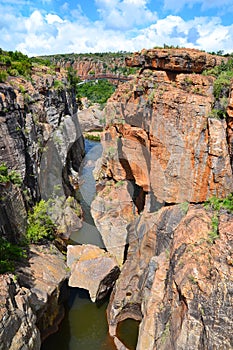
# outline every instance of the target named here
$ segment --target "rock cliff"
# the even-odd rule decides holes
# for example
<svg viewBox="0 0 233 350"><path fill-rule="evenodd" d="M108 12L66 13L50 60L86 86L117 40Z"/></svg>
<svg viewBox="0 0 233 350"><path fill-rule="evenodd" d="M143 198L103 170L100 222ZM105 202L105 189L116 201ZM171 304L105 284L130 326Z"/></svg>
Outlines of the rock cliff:
<svg viewBox="0 0 233 350"><path fill-rule="evenodd" d="M78 122L75 96L64 72L51 72L48 67L35 66L32 71L31 81L18 77L9 77L7 83L0 83L0 165L4 164L9 171L16 171L21 179L19 185L6 178L1 178L0 189L0 236L12 243L19 243L25 235L27 220L27 211L40 199L52 199L48 213L57 226L57 232L63 238L68 239L72 231L78 229L81 224L81 212L79 204L70 196L74 190L72 186L71 178L77 174L85 152L83 136ZM27 257L23 260L23 264L17 267L15 275L0 275L3 288L1 292L0 343L0 349L34 349L40 349L41 340L56 329L57 324L62 319L64 310L62 305L67 295L66 291L68 275L63 255L52 245L28 246Z"/></svg>
<svg viewBox="0 0 233 350"><path fill-rule="evenodd" d="M213 89L214 77L198 74L221 63L222 58L194 50L145 50L126 60L127 65L140 67L141 71L134 80L120 85L108 102L105 110L106 114L107 126L102 138L103 150L102 161L96 170L99 192L92 205L92 212L97 225L105 242L119 232L122 238L121 252L124 256L122 270L112 294L108 309L109 332L114 337L116 346L120 349L125 347L118 338L118 324L127 317L141 321L139 331L137 349L211 349L216 348L229 349L233 348L233 340L231 335L232 321L232 231L233 217L228 207L220 209L204 208L203 204L211 197L225 198L233 191L232 166L232 98L229 98L227 119L217 119L210 116L214 103ZM118 210L122 207L128 191L129 200L124 206L125 217L120 226L125 230L112 229L118 216L111 211L114 202L119 203ZM130 186L123 187L123 197L113 187L129 182ZM112 199L106 211L106 193L110 194Z"/></svg>
<svg viewBox="0 0 233 350"><path fill-rule="evenodd" d="M8 203L2 201L0 205L1 217L0 227L2 234L12 232L14 237L20 236L25 229L26 209L41 197L47 199L53 195L58 197L70 195L72 191L69 178L73 171L77 172L84 153L83 137L78 123L75 96L70 93L66 87L67 81L61 73L52 74L45 68L34 68L32 76L32 82L19 78L11 78L8 84L0 84L0 145L1 149L0 164L5 163L8 168L18 170L22 179L23 185L20 191L15 188L11 192L11 196L6 196ZM63 81L64 88L55 88L58 80ZM6 194L7 188L1 184L1 192Z"/></svg>

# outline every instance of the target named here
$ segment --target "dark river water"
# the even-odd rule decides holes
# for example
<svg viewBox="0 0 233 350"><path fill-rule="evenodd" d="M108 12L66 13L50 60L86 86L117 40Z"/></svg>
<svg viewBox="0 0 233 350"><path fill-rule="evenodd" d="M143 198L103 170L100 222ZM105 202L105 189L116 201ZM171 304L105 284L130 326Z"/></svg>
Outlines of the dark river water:
<svg viewBox="0 0 233 350"><path fill-rule="evenodd" d="M76 288L70 288L70 297L66 306L66 314L64 319L60 326L59 331L46 339L42 345L41 350L117 350L112 339L108 334L108 327L106 317L106 308L109 300L106 300L100 304L94 303L90 300L88 292L84 290ZM96 160L101 157L102 149L101 144L96 142L86 140L85 145L87 154L80 168L80 183L82 184L77 195L81 203L84 214L84 223L82 229L72 234L71 239L78 244L85 243L94 244L104 248L101 237L94 223L90 213L90 206L95 194L95 181L92 172L94 168ZM132 320L125 320L119 327L119 336L121 340L130 350L134 350L136 347L138 327L138 323Z"/></svg>

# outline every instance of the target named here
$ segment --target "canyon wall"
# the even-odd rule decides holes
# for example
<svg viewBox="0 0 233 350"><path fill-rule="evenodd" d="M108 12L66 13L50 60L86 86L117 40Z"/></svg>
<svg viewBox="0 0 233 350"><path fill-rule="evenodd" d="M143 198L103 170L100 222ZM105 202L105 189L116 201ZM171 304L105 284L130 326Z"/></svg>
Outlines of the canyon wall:
<svg viewBox="0 0 233 350"><path fill-rule="evenodd" d="M232 97L228 100L227 119L216 119L211 116L214 100L213 89L214 77L201 75L204 70L214 67L226 59L190 49L179 49L157 50L144 50L125 61L128 65L142 68L134 80L120 85L108 102L106 108L107 127L102 137L103 151L102 160L95 171L99 192L92 204L92 213L107 249L117 256L123 265L121 273L112 294L108 309L109 332L114 337L117 348L121 349L126 348L117 337L119 323L126 318L131 318L141 321L139 331L137 349L231 349L233 345L231 333L232 323L231 311L232 305L232 232L233 216L227 208L203 207L207 200L215 196L221 199L230 195L233 189L231 160L232 156Z"/></svg>
<svg viewBox="0 0 233 350"><path fill-rule="evenodd" d="M34 67L30 81L19 77L10 77L7 82L0 84L0 165L5 164L9 172L14 170L21 178L20 184L8 179L0 183L0 237L12 243L18 244L24 237L27 224L27 213L39 199L52 200L48 213L57 227L57 234L62 238L68 239L72 231L81 227L81 212L79 204L69 196L75 191L70 180L78 174L79 167L85 153L83 136L78 122L76 101L74 93L67 80L65 73L55 72L51 73L47 67ZM29 245L24 253L28 256L17 264L14 274L1 274L1 289L0 349L40 349L41 342L46 336L55 331L64 314L63 304L67 296L67 288L68 272L64 257L53 244L44 243L39 245Z"/></svg>

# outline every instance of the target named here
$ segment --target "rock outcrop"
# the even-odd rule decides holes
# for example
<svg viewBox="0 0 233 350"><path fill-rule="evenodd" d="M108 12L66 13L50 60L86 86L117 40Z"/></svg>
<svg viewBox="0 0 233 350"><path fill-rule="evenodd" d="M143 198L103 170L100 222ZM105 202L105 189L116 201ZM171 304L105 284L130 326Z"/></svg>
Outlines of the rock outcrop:
<svg viewBox="0 0 233 350"><path fill-rule="evenodd" d="M75 96L68 84L65 74L58 72L50 73L47 67L34 67L30 81L19 77L9 78L8 82L0 84L0 166L4 163L9 171L15 170L22 180L20 184L16 184L8 179L1 177L0 190L0 236L12 243L19 243L24 238L27 224L27 212L40 199L50 200L50 206L48 214L56 225L58 234L64 239L68 239L73 230L77 230L81 225L81 211L80 206L74 198L69 196L74 192L70 179L76 175L84 155L84 142L77 116L77 106ZM52 245L48 246L41 245L30 247L27 261L16 268L17 284L12 277L5 274L1 278L3 289L1 294L0 335L0 349L27 349L35 350L40 348L41 340L56 329L64 314L63 303L67 295L66 291L68 275L63 255Z"/></svg>
<svg viewBox="0 0 233 350"><path fill-rule="evenodd" d="M15 189L13 195L17 200L11 200L11 196L7 196L7 204L3 201L0 205L0 210L4 215L4 219L1 219L1 231L5 236L13 231L13 237L19 237L24 232L28 207L34 202L41 198L60 197L66 198L72 191L69 179L73 172L76 173L84 155L84 145L83 138L77 117L77 107L75 97L66 87L67 81L63 74L55 71L54 76L48 72L48 68L34 68L32 75L32 82L19 78L11 78L10 84L0 84L0 145L1 149L0 164L5 163L9 169L15 169L20 175L23 183L21 189ZM55 84L58 80L63 81L63 88L57 89ZM6 191L5 186L1 186L1 197ZM77 214L75 220L79 220Z"/></svg>
<svg viewBox="0 0 233 350"><path fill-rule="evenodd" d="M68 277L66 265L64 261L63 256L54 245L47 246L42 245L38 246L31 246L28 259L23 265L18 267L15 275L0 275L1 286L0 299L1 304L0 313L0 349L19 350L27 349L30 350L39 350L41 345L41 340L57 329L56 327L62 318L64 312L63 303L67 296L67 279Z"/></svg>
<svg viewBox="0 0 233 350"><path fill-rule="evenodd" d="M213 78L199 75L191 75L179 74L172 77L164 71L158 71L144 70L136 79L134 83L124 83L110 99L106 108L107 124L109 125L103 137L103 144L106 151L103 166L106 177L112 176L116 181L127 179L132 180L143 189L147 198L147 205L152 211L161 203L201 202L214 195L223 198L232 191L232 174L226 134L226 121L209 117L213 101L212 89L213 85ZM109 157L107 153L107 149L113 149L113 156Z"/></svg>
<svg viewBox="0 0 233 350"><path fill-rule="evenodd" d="M219 218L219 237L213 242L211 235L211 217L215 214L200 207L191 206L186 215L181 205L161 209L158 213L145 214L139 219L129 233L130 247L127 260L123 268L108 309L109 326L111 336L117 335L117 324L126 318L141 320L137 349L197 349L220 347L224 349L231 349L233 340L231 336L232 320L231 314L232 302L231 290L232 286L232 231L233 219L232 215L223 213Z"/></svg>
<svg viewBox="0 0 233 350"><path fill-rule="evenodd" d="M148 50L143 50L140 52L135 53L132 57L126 59L126 65L130 67L138 67L151 69L155 69L164 71L170 71L174 73L178 72L180 73L184 72L191 73L202 73L206 69L214 68L217 65L219 65L227 60L225 57L214 55L209 54L205 52L201 52L195 49L152 49Z"/></svg>
<svg viewBox="0 0 233 350"><path fill-rule="evenodd" d="M89 290L90 297L93 302L99 301L105 297L111 289L119 275L120 271L115 258L108 253L98 247L90 245L80 245L74 246L68 245L67 250L67 263L71 270L71 274L69 280L69 286L83 288Z"/></svg>
<svg viewBox="0 0 233 350"><path fill-rule="evenodd" d="M116 184L128 182L132 185L128 194L133 203L133 215L127 211L125 230L122 234L122 241L125 245L124 256L125 261L119 278L112 293L108 309L109 332L113 337L118 349L126 348L118 337L118 324L125 319L130 318L140 321L137 350L204 349L220 348L230 350L233 346L233 340L231 335L232 321L232 231L233 217L231 212L226 209L216 210L204 208L203 204L213 195L223 199L233 191L232 164L232 97L229 101L227 120L211 118L211 111L214 105L213 87L214 77L197 74L220 63L226 58L214 56L194 50L156 50L141 51L125 62L130 66L136 66L142 69L133 81L121 84L108 102L105 110L107 126L102 138L103 150L102 161L96 172L99 192L92 205L93 216L100 232L106 241L119 231L109 229L114 220L102 214L97 214L93 209L97 203L105 203L107 199L106 190L110 194ZM113 200L121 202L120 191Z"/></svg>

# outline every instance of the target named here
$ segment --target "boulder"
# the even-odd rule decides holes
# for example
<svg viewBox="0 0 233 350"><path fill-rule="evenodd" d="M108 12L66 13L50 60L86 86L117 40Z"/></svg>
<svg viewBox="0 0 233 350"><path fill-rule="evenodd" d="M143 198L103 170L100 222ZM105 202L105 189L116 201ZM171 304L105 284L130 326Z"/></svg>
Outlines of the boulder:
<svg viewBox="0 0 233 350"><path fill-rule="evenodd" d="M71 270L71 274L69 280L69 286L83 288L89 290L90 297L93 302L98 301L102 299L107 295L109 291L113 286L115 282L119 275L120 271L115 258L108 253L98 247L90 245L78 245L76 246L68 245L67 250L67 263Z"/></svg>

